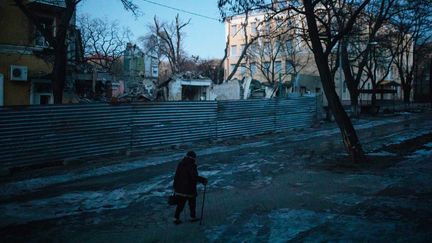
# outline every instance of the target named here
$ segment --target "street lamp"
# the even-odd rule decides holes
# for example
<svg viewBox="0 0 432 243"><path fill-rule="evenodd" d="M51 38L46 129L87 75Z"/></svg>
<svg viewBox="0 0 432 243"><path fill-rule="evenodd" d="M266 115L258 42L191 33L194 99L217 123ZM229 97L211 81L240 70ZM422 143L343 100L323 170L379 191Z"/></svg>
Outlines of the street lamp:
<svg viewBox="0 0 432 243"><path fill-rule="evenodd" d="M372 77L374 81L376 78L376 66L375 68L376 62L376 58L375 53L376 47L378 44L378 42L374 41L370 42L369 42L368 46L369 44L373 49L373 56L372 56L374 63L374 70L373 77ZM372 68L372 64L371 62L371 66Z"/></svg>
<svg viewBox="0 0 432 243"><path fill-rule="evenodd" d="M372 67L372 57L374 62L373 69L373 73L371 83L372 81L372 93L371 102L373 103L374 98L374 94L375 84L374 86L376 79L376 58L375 53L376 47L378 44L378 42L374 41L372 41L368 43L373 49L373 51L371 59L371 69Z"/></svg>

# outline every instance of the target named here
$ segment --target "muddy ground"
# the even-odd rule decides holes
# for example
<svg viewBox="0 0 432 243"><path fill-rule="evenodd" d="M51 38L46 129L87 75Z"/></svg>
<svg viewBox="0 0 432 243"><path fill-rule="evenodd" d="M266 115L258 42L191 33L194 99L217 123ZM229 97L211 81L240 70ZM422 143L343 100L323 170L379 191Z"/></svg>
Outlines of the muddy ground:
<svg viewBox="0 0 432 243"><path fill-rule="evenodd" d="M432 142L432 113L405 114L358 120L356 126L364 148L368 152L369 161L361 164L353 164L345 154L337 128L332 124L325 124L321 127L243 139L228 140L213 144L206 143L193 145L199 156L198 165L200 174L209 178L203 225L186 222L178 226L172 224L174 208L167 206L166 199L171 193L172 177L176 164L184 152L179 149L150 154L137 158L113 161L109 157L106 164L100 162L83 166L51 169L47 171L25 172L3 180L0 186L0 212L1 218L0 233L5 241L62 242L254 242L353 241L396 241L425 242L432 238ZM201 208L201 193L197 209ZM182 218L187 219L187 209Z"/></svg>

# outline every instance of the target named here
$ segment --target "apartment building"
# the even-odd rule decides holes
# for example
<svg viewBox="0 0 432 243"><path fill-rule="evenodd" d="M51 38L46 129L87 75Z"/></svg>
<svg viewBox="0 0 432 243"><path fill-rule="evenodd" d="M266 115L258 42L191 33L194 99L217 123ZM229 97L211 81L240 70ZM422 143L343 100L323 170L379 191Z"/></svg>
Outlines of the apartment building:
<svg viewBox="0 0 432 243"><path fill-rule="evenodd" d="M314 62L313 55L307 46L292 27L299 23L299 20L287 14L280 14L271 19L264 13L257 13L247 15L238 15L225 19L225 32L229 50L225 63L225 79L232 73L239 59L241 60L233 78L242 79L245 77L249 77L260 82L265 85L277 87L282 84L296 92L314 92L321 90L321 85L317 69ZM244 48L248 49L243 53Z"/></svg>
<svg viewBox="0 0 432 243"><path fill-rule="evenodd" d="M288 86L291 92L310 93L321 92L322 88L319 75L312 52L306 42L301 38L305 34L300 32L305 29L306 24L298 15L282 12L275 16L269 15L264 12L255 12L248 15L238 15L230 17L225 20L225 36L228 41L228 53L225 63L225 80L232 73L240 57L240 63L232 78L242 79L246 77L250 77L270 86L276 86L282 83ZM379 42L372 49L369 65L373 71L373 78L378 82L377 86L380 92L377 93L378 99L395 100L402 100L402 94L400 85L401 81L395 66L391 65L387 69L389 58L385 58ZM342 69L338 68L335 74L335 88L343 104L350 105L350 97ZM372 81L367 79L366 71L363 76L365 81L360 83L360 100L369 104L372 97ZM407 66L413 66L412 48L408 48L406 55ZM334 63L337 59L337 45L331 58ZM367 24L362 31L368 32ZM243 56L244 47L248 47ZM277 3L284 5L283 0ZM253 44L247 45L253 40ZM386 30L392 28L387 26Z"/></svg>
<svg viewBox="0 0 432 243"><path fill-rule="evenodd" d="M131 43L127 43L126 50L125 48L123 59L123 74L127 80L135 81L137 79L143 80L143 78L155 81L156 82L158 78L159 72L158 61L157 56L154 52L150 51L146 52L142 50L136 45Z"/></svg>

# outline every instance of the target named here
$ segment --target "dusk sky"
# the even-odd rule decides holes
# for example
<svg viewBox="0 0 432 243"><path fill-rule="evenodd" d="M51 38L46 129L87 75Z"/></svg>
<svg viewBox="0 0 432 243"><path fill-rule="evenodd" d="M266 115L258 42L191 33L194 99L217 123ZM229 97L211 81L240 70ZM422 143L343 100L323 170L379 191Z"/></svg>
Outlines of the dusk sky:
<svg viewBox="0 0 432 243"><path fill-rule="evenodd" d="M172 21L178 12L182 20L186 20L191 19L189 26L185 28L186 36L184 47L189 55L198 55L202 58L222 58L224 47L224 24L214 19L220 19L216 0L152 0L155 2L183 10L207 16L213 19L196 16L194 15L160 6L141 0L134 1L140 6L141 15L137 19L123 8L119 0L104 0L102 5L100 1L83 1L78 8L78 14L88 14L92 17L97 17L118 20L121 25L130 28L134 35L132 40L134 40L148 32L147 25L153 22L153 17L156 15L162 20Z"/></svg>

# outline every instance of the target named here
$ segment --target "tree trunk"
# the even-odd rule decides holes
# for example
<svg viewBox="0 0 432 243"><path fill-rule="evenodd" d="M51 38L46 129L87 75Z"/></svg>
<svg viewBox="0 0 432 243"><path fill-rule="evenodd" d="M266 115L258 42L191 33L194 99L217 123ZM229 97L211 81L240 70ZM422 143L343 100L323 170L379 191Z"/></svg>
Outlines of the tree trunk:
<svg viewBox="0 0 432 243"><path fill-rule="evenodd" d="M351 121L345 111L335 90L334 82L331 78L331 73L328 67L328 63L326 59L315 54L315 58L319 71L325 94L328 101L329 108L332 112L341 132L344 144L347 151L350 155L354 163L355 162L360 162L364 160L365 156L362 148L358 138Z"/></svg>
<svg viewBox="0 0 432 243"><path fill-rule="evenodd" d="M365 160L365 155L351 121L345 111L336 92L334 82L332 78L330 67L329 68L328 56L325 55L320 38L317 24L315 19L314 10L311 0L305 0L304 3L307 23L309 31L309 36L311 41L316 64L317 65L321 80L326 97L328 101L328 105L334 116L335 120L339 127L345 147L353 162L360 162Z"/></svg>
<svg viewBox="0 0 432 243"><path fill-rule="evenodd" d="M371 105L372 107L376 107L376 102L377 104L376 99L377 101L376 96L376 88L373 88L372 90Z"/></svg>
<svg viewBox="0 0 432 243"><path fill-rule="evenodd" d="M410 103L410 99L411 89L407 87L410 85L404 85L403 90L403 100L405 104L409 104Z"/></svg>
<svg viewBox="0 0 432 243"><path fill-rule="evenodd" d="M349 57L346 43L344 39L342 39L340 43L341 43L341 53L340 57L342 58L341 64L342 62L342 64L340 68L342 68L347 86L350 95L351 105L350 103L351 109L351 116L356 118L359 117L358 102L359 91L358 90L358 83L355 79L351 70Z"/></svg>
<svg viewBox="0 0 432 243"><path fill-rule="evenodd" d="M359 117L358 100L358 93L356 92L350 92L350 96L351 102L350 107L351 105L351 116L357 118Z"/></svg>
<svg viewBox="0 0 432 243"><path fill-rule="evenodd" d="M62 104L63 100L63 92L65 84L66 75L67 57L66 46L63 41L63 43L58 42L58 44L55 50L55 61L52 73L52 86L53 90L54 102L56 104Z"/></svg>

